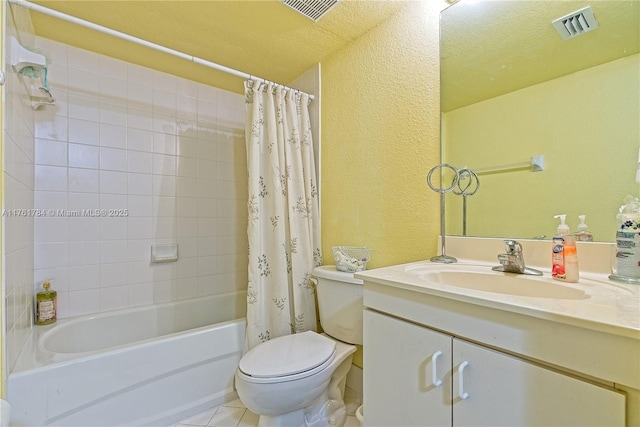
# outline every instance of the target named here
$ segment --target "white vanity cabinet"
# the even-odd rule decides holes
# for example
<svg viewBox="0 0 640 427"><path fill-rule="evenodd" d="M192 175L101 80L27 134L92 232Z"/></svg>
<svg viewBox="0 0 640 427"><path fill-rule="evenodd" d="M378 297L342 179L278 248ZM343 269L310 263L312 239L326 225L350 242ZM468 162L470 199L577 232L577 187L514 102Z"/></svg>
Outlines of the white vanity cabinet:
<svg viewBox="0 0 640 427"><path fill-rule="evenodd" d="M553 426L625 426L625 395L610 388L604 387L459 338L442 331L367 309L364 313L364 397L366 426Z"/></svg>
<svg viewBox="0 0 640 427"><path fill-rule="evenodd" d="M579 283L563 283L553 280L547 271L543 276L526 276L492 271L496 255L505 245L502 239L461 239L449 254L460 260L454 265L420 261L357 272L356 277L363 280L364 330L364 421L366 426L576 426L615 426L640 427L640 286L613 282L608 279L610 265L611 243L580 246L581 264L594 269L582 272ZM529 259L538 260L534 267L548 262L548 242L527 241L523 247ZM462 393L469 393L466 399L460 399L460 366L462 370Z"/></svg>

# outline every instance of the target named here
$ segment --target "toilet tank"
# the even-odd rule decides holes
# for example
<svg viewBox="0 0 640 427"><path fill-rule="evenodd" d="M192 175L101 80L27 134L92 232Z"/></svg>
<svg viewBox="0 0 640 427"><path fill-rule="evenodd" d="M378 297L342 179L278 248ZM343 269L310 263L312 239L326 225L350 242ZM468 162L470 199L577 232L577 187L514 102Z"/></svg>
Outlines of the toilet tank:
<svg viewBox="0 0 640 427"><path fill-rule="evenodd" d="M355 278L353 273L338 271L334 265L314 267L313 274L317 281L317 294L320 323L325 333L343 342L362 345L363 339L363 281Z"/></svg>

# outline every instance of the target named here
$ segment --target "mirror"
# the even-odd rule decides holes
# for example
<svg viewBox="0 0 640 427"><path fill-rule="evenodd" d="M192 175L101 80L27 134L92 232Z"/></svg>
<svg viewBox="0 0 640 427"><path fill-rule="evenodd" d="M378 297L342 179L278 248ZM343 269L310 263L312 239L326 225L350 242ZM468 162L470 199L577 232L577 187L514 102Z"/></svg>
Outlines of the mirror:
<svg viewBox="0 0 640 427"><path fill-rule="evenodd" d="M616 215L626 195L639 196L635 173L640 163L640 2L636 0L554 1L479 1L462 0L441 12L441 93L442 125L441 162L476 171L480 182L479 190L471 196L448 194L446 198L446 235L463 235L463 223L466 236L551 239L559 222L553 215L565 214L572 232L576 231L579 215L584 215L595 241L615 241ZM583 22L588 11L581 12L576 24L577 36L565 40L551 22L581 10L589 5L598 26ZM534 155L538 167L531 167Z"/></svg>

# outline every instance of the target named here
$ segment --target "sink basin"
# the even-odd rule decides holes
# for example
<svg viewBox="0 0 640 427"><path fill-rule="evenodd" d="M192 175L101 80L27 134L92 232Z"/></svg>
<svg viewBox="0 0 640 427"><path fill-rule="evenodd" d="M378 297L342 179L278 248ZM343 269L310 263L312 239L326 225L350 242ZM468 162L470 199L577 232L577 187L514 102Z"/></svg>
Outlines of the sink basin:
<svg viewBox="0 0 640 427"><path fill-rule="evenodd" d="M442 284L444 285L495 293L528 297L580 300L590 298L584 290L570 287L558 282L550 283L547 279L533 276L505 273L454 271L441 270L432 272L423 272L419 274L421 279Z"/></svg>

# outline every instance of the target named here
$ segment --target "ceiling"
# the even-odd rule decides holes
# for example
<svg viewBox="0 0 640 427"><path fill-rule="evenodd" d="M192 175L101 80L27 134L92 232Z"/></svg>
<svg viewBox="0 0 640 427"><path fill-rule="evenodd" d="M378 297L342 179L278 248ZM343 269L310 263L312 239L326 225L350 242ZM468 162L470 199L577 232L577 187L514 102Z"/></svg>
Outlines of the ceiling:
<svg viewBox="0 0 640 427"><path fill-rule="evenodd" d="M442 110L447 111L507 93L640 52L640 0L548 0L470 1L463 0L441 13L441 34ZM551 24L556 19L581 9L590 5L599 27L565 42Z"/></svg>
<svg viewBox="0 0 640 427"><path fill-rule="evenodd" d="M393 15L405 5L407 1L373 0L343 0L316 23L276 0L143 0L75 0L34 0L33 3L163 46L262 78L286 84L291 82L312 67ZM242 92L241 78L178 58L71 23L31 10L31 16L36 35L229 90Z"/></svg>

